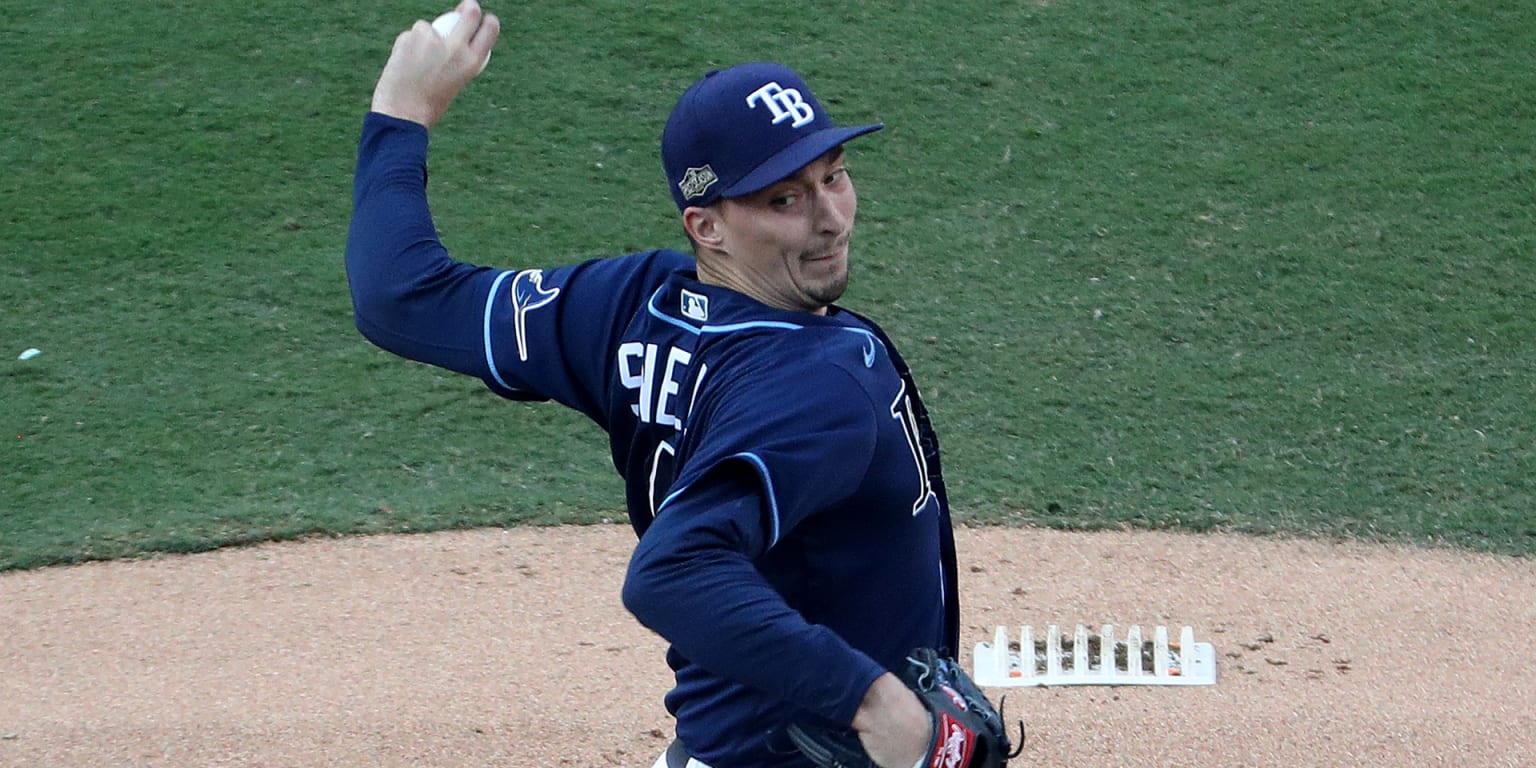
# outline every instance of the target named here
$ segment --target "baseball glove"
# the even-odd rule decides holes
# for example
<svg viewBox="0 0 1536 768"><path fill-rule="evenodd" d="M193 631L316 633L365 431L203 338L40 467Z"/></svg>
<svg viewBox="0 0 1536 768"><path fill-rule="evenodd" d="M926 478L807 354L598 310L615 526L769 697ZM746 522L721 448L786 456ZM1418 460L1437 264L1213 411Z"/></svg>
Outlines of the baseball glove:
<svg viewBox="0 0 1536 768"><path fill-rule="evenodd" d="M1021 720L1019 748L1015 749L1010 742L1001 712L993 706L955 660L942 657L932 649L916 649L908 656L906 668L898 675L914 692L929 711L933 725L926 756L918 765L928 768L1003 768L1021 752L1025 736ZM788 730L789 737L803 754L821 768L879 768L864 750L856 732L850 729L830 730L791 725Z"/></svg>

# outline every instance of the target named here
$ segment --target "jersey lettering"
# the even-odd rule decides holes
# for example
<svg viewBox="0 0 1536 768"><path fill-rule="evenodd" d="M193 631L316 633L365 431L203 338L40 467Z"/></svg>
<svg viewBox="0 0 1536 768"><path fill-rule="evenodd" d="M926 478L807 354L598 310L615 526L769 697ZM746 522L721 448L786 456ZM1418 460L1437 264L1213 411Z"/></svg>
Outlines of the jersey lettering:
<svg viewBox="0 0 1536 768"><path fill-rule="evenodd" d="M657 401L656 412L658 414L657 423L666 426L680 427L680 422L672 411L681 383L681 378L686 372L686 367L691 359L691 353L674 347L670 347Z"/></svg>
<svg viewBox="0 0 1536 768"><path fill-rule="evenodd" d="M917 516L935 496L931 484L929 469L922 450L918 422L911 400L907 395L905 380L890 408L890 415L900 423L912 454L919 479L919 488L912 506L912 516Z"/></svg>
<svg viewBox="0 0 1536 768"><path fill-rule="evenodd" d="M691 352L672 346L667 347L665 363L658 365L659 345L635 341L622 343L619 348L617 359L619 378L622 386L638 395L630 407L642 422L677 428L681 424L675 413L676 400L691 357Z"/></svg>
<svg viewBox="0 0 1536 768"><path fill-rule="evenodd" d="M676 451L671 442L663 440L659 443L651 459L647 486L649 509L652 519L656 517L663 494L667 489L673 476Z"/></svg>

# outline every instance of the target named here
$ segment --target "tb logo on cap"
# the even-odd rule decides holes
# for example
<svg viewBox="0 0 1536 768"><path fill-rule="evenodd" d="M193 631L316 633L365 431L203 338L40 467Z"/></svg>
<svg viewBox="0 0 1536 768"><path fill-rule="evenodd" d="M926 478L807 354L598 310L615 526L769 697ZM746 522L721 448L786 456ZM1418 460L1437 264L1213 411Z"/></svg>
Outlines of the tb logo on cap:
<svg viewBox="0 0 1536 768"><path fill-rule="evenodd" d="M795 89L784 89L776 82L769 82L747 96L746 102L749 107L755 109L758 103L766 105L773 114L773 124L777 124L793 117L792 127L798 128L810 123L815 119L815 113L811 106L805 102L800 92Z"/></svg>

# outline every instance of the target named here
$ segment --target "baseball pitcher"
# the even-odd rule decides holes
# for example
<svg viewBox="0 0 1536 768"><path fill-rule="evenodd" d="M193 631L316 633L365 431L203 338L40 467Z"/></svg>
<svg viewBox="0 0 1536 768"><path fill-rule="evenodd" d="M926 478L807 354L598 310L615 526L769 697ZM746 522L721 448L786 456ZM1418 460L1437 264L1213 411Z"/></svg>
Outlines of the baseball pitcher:
<svg viewBox="0 0 1536 768"><path fill-rule="evenodd" d="M914 766L1004 765L1011 747L998 714L942 650L959 647L955 552L937 442L910 370L890 338L872 321L837 304L848 282L858 201L844 144L882 125L838 126L796 72L775 63L755 62L710 72L682 93L661 133L662 166L692 252L663 249L547 267L512 243L505 252L452 258L436 234L426 195L429 133L460 90L477 74L501 31L498 18L463 0L458 25L445 37L421 21L397 38L361 127L346 264L358 328L368 340L395 354L476 377L497 394L513 400L551 400L581 412L607 432L638 542L622 589L625 607L668 641L676 684L664 703L676 720L676 741L656 766L732 768L821 765ZM506 258L513 268L474 265Z"/></svg>

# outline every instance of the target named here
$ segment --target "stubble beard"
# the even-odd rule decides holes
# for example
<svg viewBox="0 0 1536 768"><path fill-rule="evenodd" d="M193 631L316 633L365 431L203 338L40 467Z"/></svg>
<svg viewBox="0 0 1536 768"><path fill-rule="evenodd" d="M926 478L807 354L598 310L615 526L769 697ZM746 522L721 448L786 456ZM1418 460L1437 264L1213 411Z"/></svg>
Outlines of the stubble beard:
<svg viewBox="0 0 1536 768"><path fill-rule="evenodd" d="M848 286L851 264L846 254L843 259L842 268L829 276L809 282L801 288L806 295L814 301L824 307L833 304L843 296ZM812 258L812 254L805 254L804 258L808 260Z"/></svg>

